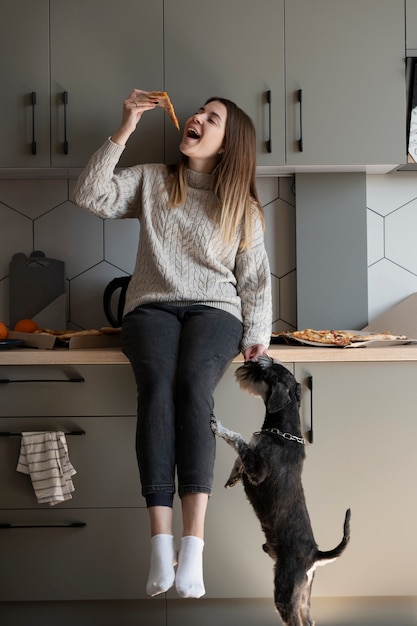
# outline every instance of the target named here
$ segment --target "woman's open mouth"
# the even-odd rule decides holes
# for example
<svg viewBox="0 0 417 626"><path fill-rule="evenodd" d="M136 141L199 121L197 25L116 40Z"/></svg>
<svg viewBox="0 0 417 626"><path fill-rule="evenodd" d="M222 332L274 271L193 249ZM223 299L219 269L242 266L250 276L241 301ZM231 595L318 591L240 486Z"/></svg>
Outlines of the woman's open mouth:
<svg viewBox="0 0 417 626"><path fill-rule="evenodd" d="M189 128L187 131L187 137L193 139L199 139L200 137L200 136L196 130L192 128Z"/></svg>

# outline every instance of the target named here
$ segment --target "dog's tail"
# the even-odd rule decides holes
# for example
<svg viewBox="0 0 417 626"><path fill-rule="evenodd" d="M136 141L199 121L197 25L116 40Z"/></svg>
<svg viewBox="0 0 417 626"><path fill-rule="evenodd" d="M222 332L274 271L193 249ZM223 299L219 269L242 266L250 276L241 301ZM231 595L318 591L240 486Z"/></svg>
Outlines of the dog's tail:
<svg viewBox="0 0 417 626"><path fill-rule="evenodd" d="M323 565L336 559L342 554L350 540L350 527L351 511L349 508L346 512L345 516L343 532L343 537L340 543L334 549L327 551L318 551L317 556L316 565Z"/></svg>

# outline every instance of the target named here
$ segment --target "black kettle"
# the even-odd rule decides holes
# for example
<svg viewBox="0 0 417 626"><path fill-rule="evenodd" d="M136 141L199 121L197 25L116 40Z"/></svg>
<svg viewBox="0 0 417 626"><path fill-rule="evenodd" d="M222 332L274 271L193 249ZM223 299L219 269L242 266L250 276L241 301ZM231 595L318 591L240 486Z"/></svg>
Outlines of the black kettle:
<svg viewBox="0 0 417 626"><path fill-rule="evenodd" d="M125 304L126 292L131 276L116 277L109 283L105 289L103 296L103 306L105 315L111 326L117 328L121 326L122 322L124 306ZM117 306L117 310L116 317L113 313L112 308L113 294L120 288L120 293L118 297Z"/></svg>

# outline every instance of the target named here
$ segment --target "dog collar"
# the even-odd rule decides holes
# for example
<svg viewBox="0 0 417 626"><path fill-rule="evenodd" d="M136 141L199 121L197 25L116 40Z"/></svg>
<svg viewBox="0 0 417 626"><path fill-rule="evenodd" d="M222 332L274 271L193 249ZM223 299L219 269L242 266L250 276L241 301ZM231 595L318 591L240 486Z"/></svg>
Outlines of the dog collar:
<svg viewBox="0 0 417 626"><path fill-rule="evenodd" d="M300 444L305 445L305 441L304 438L296 436L290 433L285 432L281 432L279 429L275 428L270 428L272 429L262 429L261 431L257 431L253 434L255 435L266 434L271 434L278 435L287 440L294 441L298 442Z"/></svg>

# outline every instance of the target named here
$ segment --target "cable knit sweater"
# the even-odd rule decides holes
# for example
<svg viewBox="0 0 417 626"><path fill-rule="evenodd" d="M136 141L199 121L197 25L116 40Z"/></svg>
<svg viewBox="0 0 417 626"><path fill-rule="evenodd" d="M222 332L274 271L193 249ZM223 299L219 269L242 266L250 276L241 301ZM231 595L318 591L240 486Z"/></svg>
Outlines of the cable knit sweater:
<svg viewBox="0 0 417 626"><path fill-rule="evenodd" d="M124 148L108 139L92 157L78 180L75 190L75 199L78 205L103 218L137 218L140 222L139 245L135 267L126 295L125 315L139 305L154 302L162 302L173 305L203 304L229 312L243 322L244 330L241 351L255 344L269 345L272 319L271 306L271 284L269 264L265 249L261 221L254 210L253 242L249 250L239 250L241 233L237 233L231 246L225 244L216 225L208 216L206 208L213 199L212 175L187 170L187 198L184 206L174 208L168 207L169 172L164 164L138 165L114 172Z"/></svg>

